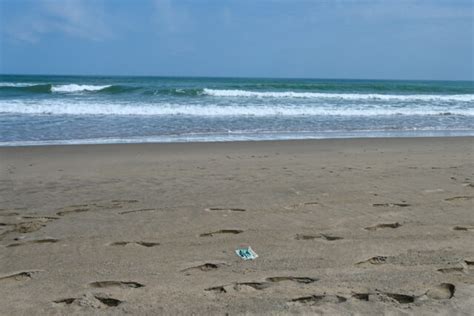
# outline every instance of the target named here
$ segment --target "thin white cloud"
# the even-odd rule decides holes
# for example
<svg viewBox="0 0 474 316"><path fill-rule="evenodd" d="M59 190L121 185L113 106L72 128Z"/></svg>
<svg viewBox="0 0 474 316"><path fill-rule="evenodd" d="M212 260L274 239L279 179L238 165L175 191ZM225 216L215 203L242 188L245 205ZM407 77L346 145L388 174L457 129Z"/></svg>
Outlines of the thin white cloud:
<svg viewBox="0 0 474 316"><path fill-rule="evenodd" d="M45 34L56 33L61 33L73 37L94 41L100 41L112 37L112 33L105 22L106 16L98 1L72 0L64 0L60 1L48 0L38 0L29 9L20 16L12 17L5 29L6 33L11 37L18 40L30 42L39 42Z"/></svg>

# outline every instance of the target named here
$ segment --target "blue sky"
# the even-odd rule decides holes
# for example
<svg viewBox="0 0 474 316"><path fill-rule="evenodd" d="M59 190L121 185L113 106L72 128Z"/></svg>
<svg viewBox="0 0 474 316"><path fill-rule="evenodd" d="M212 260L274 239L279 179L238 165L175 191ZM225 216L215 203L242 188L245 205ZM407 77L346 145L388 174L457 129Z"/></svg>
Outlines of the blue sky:
<svg viewBox="0 0 474 316"><path fill-rule="evenodd" d="M12 0L0 0L0 73L137 75L280 77L469 80L474 80L474 0L419 1L411 0L330 0L324 1L280 0Z"/></svg>

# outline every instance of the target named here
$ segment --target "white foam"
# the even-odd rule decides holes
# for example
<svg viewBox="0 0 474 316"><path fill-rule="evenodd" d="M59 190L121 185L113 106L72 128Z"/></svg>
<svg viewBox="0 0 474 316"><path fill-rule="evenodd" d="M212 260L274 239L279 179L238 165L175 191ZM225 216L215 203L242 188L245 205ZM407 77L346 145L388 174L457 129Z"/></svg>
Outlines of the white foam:
<svg viewBox="0 0 474 316"><path fill-rule="evenodd" d="M71 93L75 92L88 91L96 91L111 87L111 85L84 85L72 84L69 84L65 85L54 85L51 90L54 92Z"/></svg>
<svg viewBox="0 0 474 316"><path fill-rule="evenodd" d="M221 90L204 88L203 93L210 96L221 97L243 97L266 98L309 98L330 99L353 100L381 100L392 101L396 100L403 101L451 101L470 102L474 101L474 94L442 95L423 95L419 94L411 95L399 95L377 94L360 94L338 93L327 93L305 92L295 92L291 91L281 92L263 92L240 90Z"/></svg>
<svg viewBox="0 0 474 316"><path fill-rule="evenodd" d="M218 116L325 116L329 115L348 116L370 116L393 115L436 115L448 113L454 115L474 116L474 107L469 108L429 106L389 107L385 105L377 106L359 106L349 105L345 107L341 106L307 105L276 105L272 104L264 105L226 105L208 104L204 105L186 104L162 103L153 104L149 103L114 103L82 101L56 100L40 100L36 101L30 100L5 100L0 102L0 113L37 114L68 115L143 115L147 116L158 115Z"/></svg>
<svg viewBox="0 0 474 316"><path fill-rule="evenodd" d="M14 141L0 142L0 147L19 146L69 145L92 144L116 144L139 143L156 143L199 142L225 142L248 141L290 140L319 139L367 138L406 137L419 137L474 136L474 131L470 130L459 130L449 131L432 129L424 131L401 130L399 131L332 131L310 132L281 132L277 131L261 132L252 132L237 134L213 133L206 134L192 133L173 135L127 137L94 138L61 140Z"/></svg>

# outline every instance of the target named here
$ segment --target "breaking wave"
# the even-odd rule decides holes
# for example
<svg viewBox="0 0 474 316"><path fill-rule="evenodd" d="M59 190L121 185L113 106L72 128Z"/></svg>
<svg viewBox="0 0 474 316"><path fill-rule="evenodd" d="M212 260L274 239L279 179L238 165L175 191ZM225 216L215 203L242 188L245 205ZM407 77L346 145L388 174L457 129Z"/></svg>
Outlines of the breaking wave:
<svg viewBox="0 0 474 316"><path fill-rule="evenodd" d="M19 83L8 83L2 82L0 85L0 91L10 92L17 93L54 93L52 92L61 93L68 93L91 92L98 92L103 91L108 92L106 90L114 87L111 85L89 85L67 84L63 85L43 84Z"/></svg>
<svg viewBox="0 0 474 316"><path fill-rule="evenodd" d="M167 96L187 98L197 98L208 97L226 99L234 98L275 99L301 99L337 101L372 101L415 102L474 102L474 94L470 93L462 94L394 94L372 93L358 92L360 93L342 92L337 93L331 92L305 91L298 90L294 91L272 91L233 89L191 88L183 88L148 85L129 85L125 84L105 85L82 84L70 83L71 84L37 83L26 83L0 82L0 93L19 95L38 94L48 94L52 93L65 95L84 94L96 94L100 95L115 94L125 94L129 93L140 94L144 96Z"/></svg>
<svg viewBox="0 0 474 316"><path fill-rule="evenodd" d="M125 116L129 115L162 116L178 115L215 117L222 116L256 116L260 117L269 116L367 116L414 115L451 115L474 116L474 108L451 108L424 106L413 107L361 106L353 106L341 107L318 105L225 105L211 104L201 105L197 104L151 103L118 103L77 101L73 102L61 100L22 101L12 100L0 102L0 113L64 115L108 115Z"/></svg>
<svg viewBox="0 0 474 316"><path fill-rule="evenodd" d="M65 85L54 85L51 87L51 91L54 92L62 92L69 93L73 92L92 91L97 91L104 90L104 89L112 87L111 85L103 85L99 86L95 85L85 85L71 84L67 84Z"/></svg>
<svg viewBox="0 0 474 316"><path fill-rule="evenodd" d="M204 88L203 93L210 96L219 97L242 97L265 98L307 98L328 99L355 100L363 100L406 101L445 101L468 102L474 101L474 94L442 95L422 95L424 94L408 95L368 94L333 93L301 92L288 91L284 92L269 91L267 92L239 90L224 90L210 89Z"/></svg>

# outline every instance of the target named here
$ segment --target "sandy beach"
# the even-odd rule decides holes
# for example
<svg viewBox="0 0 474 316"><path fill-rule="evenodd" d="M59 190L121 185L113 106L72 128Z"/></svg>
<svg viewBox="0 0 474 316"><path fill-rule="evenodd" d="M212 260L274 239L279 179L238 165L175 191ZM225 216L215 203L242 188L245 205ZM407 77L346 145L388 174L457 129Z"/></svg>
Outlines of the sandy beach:
<svg viewBox="0 0 474 316"><path fill-rule="evenodd" d="M134 314L138 315L313 314L366 314L469 315L474 308L474 137L451 138L396 138L214 143L148 144L13 147L0 147L0 315ZM259 256L256 260L243 260L236 255L235 249L250 245Z"/></svg>

